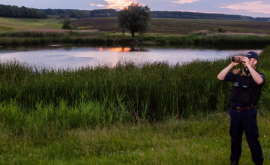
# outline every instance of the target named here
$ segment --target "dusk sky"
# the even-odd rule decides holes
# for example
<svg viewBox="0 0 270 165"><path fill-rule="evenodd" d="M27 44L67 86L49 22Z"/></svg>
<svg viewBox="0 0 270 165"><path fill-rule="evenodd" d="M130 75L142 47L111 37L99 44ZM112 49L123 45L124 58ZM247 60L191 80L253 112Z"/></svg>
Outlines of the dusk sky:
<svg viewBox="0 0 270 165"><path fill-rule="evenodd" d="M134 2L144 5L146 5L153 11L190 11L194 12L215 13L229 14L249 16L256 17L270 17L270 0L228 0L224 1L212 0L136 0L132 1L128 0L41 0L0 0L0 4L9 5L23 6L32 8L45 9L51 8L52 9L76 9L85 10L102 9L111 8L115 9L120 10L124 7Z"/></svg>

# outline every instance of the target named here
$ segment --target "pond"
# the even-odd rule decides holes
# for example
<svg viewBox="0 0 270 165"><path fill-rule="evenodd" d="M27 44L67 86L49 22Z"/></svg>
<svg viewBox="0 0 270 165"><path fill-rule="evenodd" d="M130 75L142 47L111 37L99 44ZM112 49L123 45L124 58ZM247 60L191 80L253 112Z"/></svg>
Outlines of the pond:
<svg viewBox="0 0 270 165"><path fill-rule="evenodd" d="M202 49L169 48L151 47L85 47L69 47L56 45L52 45L48 47L36 48L6 48L4 47L0 48L0 60L3 62L12 60L16 60L20 62L38 66L43 66L53 68L75 68L89 66L107 65L111 67L115 66L119 62L133 62L137 64L149 63L158 62L162 62L166 61L171 65L179 64L193 61L194 60L211 60L224 59L230 56L237 55L245 54L248 50L224 50ZM261 50L254 50L256 52L260 54Z"/></svg>

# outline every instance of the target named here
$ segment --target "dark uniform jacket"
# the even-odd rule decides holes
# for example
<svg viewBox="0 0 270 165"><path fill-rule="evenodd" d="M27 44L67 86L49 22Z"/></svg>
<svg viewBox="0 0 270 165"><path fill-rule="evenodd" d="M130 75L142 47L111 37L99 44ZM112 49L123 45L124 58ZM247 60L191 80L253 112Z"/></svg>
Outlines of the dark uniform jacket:
<svg viewBox="0 0 270 165"><path fill-rule="evenodd" d="M256 70L261 76L263 79L263 84L259 85L254 81L251 75L249 76L242 76L239 74L233 74L233 72L228 72L228 73L223 81L226 81L233 82L233 86L232 86L230 98L231 102L232 105L238 107L247 107L254 106L257 102L259 99L261 93L261 89L266 80L264 74L263 74ZM249 70L247 70L245 71L246 75L249 75Z"/></svg>

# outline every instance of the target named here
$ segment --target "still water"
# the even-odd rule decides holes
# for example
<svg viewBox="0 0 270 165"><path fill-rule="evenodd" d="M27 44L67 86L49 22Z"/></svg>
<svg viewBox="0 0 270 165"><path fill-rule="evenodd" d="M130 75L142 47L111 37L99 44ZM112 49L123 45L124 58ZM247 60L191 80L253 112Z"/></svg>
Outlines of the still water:
<svg viewBox="0 0 270 165"><path fill-rule="evenodd" d="M113 67L119 62L129 62L131 61L137 64L142 64L147 62L151 63L156 62L162 62L166 61L171 65L179 64L196 60L211 60L224 59L230 56L244 54L250 50L224 50L202 49L194 49L172 48L147 48L115 47L62 47L57 45L53 45L49 47L36 49L37 48L26 48L8 49L4 47L0 48L0 61L5 62L5 61L16 60L20 62L43 67L43 66L53 68L75 68L88 66L107 65ZM261 50L253 50L260 54Z"/></svg>

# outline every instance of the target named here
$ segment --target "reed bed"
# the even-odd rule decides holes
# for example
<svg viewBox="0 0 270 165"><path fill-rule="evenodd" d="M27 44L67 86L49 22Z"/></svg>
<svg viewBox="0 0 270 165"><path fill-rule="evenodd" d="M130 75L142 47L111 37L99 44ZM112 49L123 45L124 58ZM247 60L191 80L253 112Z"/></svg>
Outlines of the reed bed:
<svg viewBox="0 0 270 165"><path fill-rule="evenodd" d="M220 112L226 111L229 105L228 96L231 84L219 82L215 76L230 62L227 60L217 60L215 61L195 61L171 66L166 62L136 65L131 62L125 63L120 63L114 67L104 66L61 69L56 70L52 68L47 68L27 65L16 61L0 62L0 105L1 123L8 125L19 134L28 130L41 129L52 124L54 128L66 130L71 128L90 127L115 123L120 123L144 121L154 122L163 121L172 118L180 118L203 113ZM265 73L268 79L269 73L269 58L270 46L260 55L260 61L263 63L259 69ZM269 103L270 97L268 93L270 86L268 81L264 88L262 97L258 105L261 110L269 110Z"/></svg>
<svg viewBox="0 0 270 165"><path fill-rule="evenodd" d="M63 30L51 29L27 29L29 30L18 31L12 32L0 33L0 37L14 37L18 38L23 37L34 37L34 38L38 37L42 38L43 37L55 37L72 36L81 36L83 35L90 36L93 34L99 33L98 32L98 30L67 30L61 29Z"/></svg>
<svg viewBox="0 0 270 165"><path fill-rule="evenodd" d="M18 37L0 37L0 46L28 46L39 45L60 44L70 44L91 45L98 45L102 46L119 45L130 45L136 43L138 43L138 39L130 38L122 38L106 37L99 34L101 33L96 33L88 32L86 33L73 31L75 32L69 32L68 34L62 33L58 34L49 34L49 36L45 37L40 37L44 35L42 34L32 34L25 33L26 36ZM27 35L35 35L38 37L27 37Z"/></svg>
<svg viewBox="0 0 270 165"><path fill-rule="evenodd" d="M208 62L204 61L195 61L189 64L185 64L172 66L166 63L161 63L145 64L138 66L132 63L119 64L111 69L109 66L101 66L94 68L85 68L61 70L57 70L33 67L14 61L7 63L2 63L0 67L1 71L1 79L2 85L0 98L1 102L8 102L13 99L18 104L27 108L35 108L37 103L57 105L60 100L65 100L68 106L74 107L78 102L91 100L102 101L107 99L111 101L115 104L120 101L127 104L130 113L134 113L140 117L144 116L145 118L153 120L163 120L168 114L173 115L183 115L192 114L194 110L199 111L216 109L216 103L223 100L218 100L219 96L215 91L228 88L215 78L222 65L224 66L225 62L221 61Z"/></svg>
<svg viewBox="0 0 270 165"><path fill-rule="evenodd" d="M218 34L212 35L196 34L192 34L190 35L185 36L163 37L157 37L149 35L141 38L142 43L151 41L158 45L170 45L189 46L215 48L246 48L251 49L260 48L264 48L270 45L270 36L268 35L253 35L255 36L242 34L243 35L230 35Z"/></svg>
<svg viewBox="0 0 270 165"><path fill-rule="evenodd" d="M71 32L54 33L32 32L19 32L3 34L0 37L0 46L28 46L37 45L60 44L70 44L93 45L100 45L104 46L117 45L132 45L136 44L147 45L160 45L194 47L221 48L244 48L253 49L264 48L270 44L270 36L234 35L201 35L195 34L184 36L175 36L159 35L151 34L142 36L132 37L124 37L118 34L112 34L96 32L87 32L69 31Z"/></svg>

